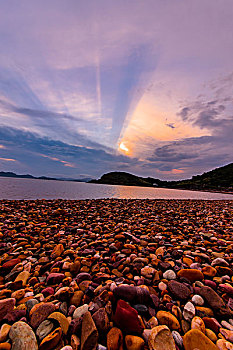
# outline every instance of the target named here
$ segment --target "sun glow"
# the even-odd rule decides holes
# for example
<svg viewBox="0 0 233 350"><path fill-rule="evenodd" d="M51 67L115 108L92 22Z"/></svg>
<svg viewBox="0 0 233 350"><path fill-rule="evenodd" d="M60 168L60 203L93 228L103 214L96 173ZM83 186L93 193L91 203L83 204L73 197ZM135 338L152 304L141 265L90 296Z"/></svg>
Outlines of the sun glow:
<svg viewBox="0 0 233 350"><path fill-rule="evenodd" d="M121 142L119 146L119 149L124 152L124 153L129 154L129 150L125 144L123 143L125 142Z"/></svg>

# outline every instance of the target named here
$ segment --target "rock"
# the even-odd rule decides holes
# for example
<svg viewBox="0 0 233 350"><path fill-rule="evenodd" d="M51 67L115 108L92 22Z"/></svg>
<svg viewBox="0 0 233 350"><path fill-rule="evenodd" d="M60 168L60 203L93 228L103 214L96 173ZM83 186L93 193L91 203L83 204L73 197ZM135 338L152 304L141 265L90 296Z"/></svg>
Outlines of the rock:
<svg viewBox="0 0 233 350"><path fill-rule="evenodd" d="M150 328L152 328L158 325L158 321L156 317L152 316L154 317L151 317L147 323Z"/></svg>
<svg viewBox="0 0 233 350"><path fill-rule="evenodd" d="M40 302L36 299L30 299L26 301L25 304L27 308L28 312L30 312L34 305L38 304Z"/></svg>
<svg viewBox="0 0 233 350"><path fill-rule="evenodd" d="M178 271L177 276L178 278L182 278L182 277L187 279L191 282L194 282L198 280L202 280L204 279L204 275L203 274L200 270L194 269L182 269Z"/></svg>
<svg viewBox="0 0 233 350"><path fill-rule="evenodd" d="M218 350L233 350L233 344L224 339L218 339L216 343L217 347Z"/></svg>
<svg viewBox="0 0 233 350"><path fill-rule="evenodd" d="M5 323L5 324L2 325L0 331L0 343L5 342L7 340L9 332L11 328L11 326Z"/></svg>
<svg viewBox="0 0 233 350"><path fill-rule="evenodd" d="M47 320L44 320L38 327L36 330L36 334L40 341L44 338L50 333L51 333L54 327L54 325L51 321Z"/></svg>
<svg viewBox="0 0 233 350"><path fill-rule="evenodd" d="M73 350L79 350L80 348L80 339L74 334L72 334L71 339L71 345Z"/></svg>
<svg viewBox="0 0 233 350"><path fill-rule="evenodd" d="M81 337L81 350L92 350L96 349L98 342L98 332L94 322L89 311L84 314L82 322Z"/></svg>
<svg viewBox="0 0 233 350"><path fill-rule="evenodd" d="M223 300L211 287L205 286L200 288L199 294L207 301L210 306L214 311L217 315L222 316L230 316L233 314L230 310L228 306L225 306L225 304Z"/></svg>
<svg viewBox="0 0 233 350"><path fill-rule="evenodd" d="M66 335L68 331L69 325L69 323L67 319L62 313L58 312L54 312L48 316L48 320L49 319L57 320L59 323L63 333Z"/></svg>
<svg viewBox="0 0 233 350"><path fill-rule="evenodd" d="M225 259L221 258L217 258L213 260L211 264L213 266L224 266L228 267L229 265L229 264Z"/></svg>
<svg viewBox="0 0 233 350"><path fill-rule="evenodd" d="M187 302L184 307L183 312L184 319L190 322L191 322L191 321L195 315L195 309L194 305L190 302Z"/></svg>
<svg viewBox="0 0 233 350"><path fill-rule="evenodd" d="M30 314L30 323L33 328L37 328L40 324L42 322L52 313L56 310L56 308L54 304L50 303L39 303L41 304L37 304L31 309Z"/></svg>
<svg viewBox="0 0 233 350"><path fill-rule="evenodd" d="M194 305L203 306L204 304L204 300L201 296L196 294L195 296L194 294L191 300Z"/></svg>
<svg viewBox="0 0 233 350"><path fill-rule="evenodd" d="M217 339L218 339L216 335L212 330L208 329L205 330L205 335L214 343L216 343Z"/></svg>
<svg viewBox="0 0 233 350"><path fill-rule="evenodd" d="M97 328L99 334L102 335L108 331L109 327L110 326L108 317L106 312L104 308L101 308L95 312L92 316L93 319Z"/></svg>
<svg viewBox="0 0 233 350"><path fill-rule="evenodd" d="M50 287L48 287L44 289L40 292L46 297L50 295L54 295L54 288Z"/></svg>
<svg viewBox="0 0 233 350"><path fill-rule="evenodd" d="M203 276L214 277L216 275L217 271L214 267L210 266L205 266L204 268L203 266L202 273L205 275Z"/></svg>
<svg viewBox="0 0 233 350"><path fill-rule="evenodd" d="M27 281L30 275L30 272L23 270L25 271L20 272L17 277L16 276L15 282L22 281L22 285L25 286L26 286Z"/></svg>
<svg viewBox="0 0 233 350"><path fill-rule="evenodd" d="M53 259L57 257L61 256L64 250L64 246L61 244L57 244L55 248L54 249L51 254L51 258Z"/></svg>
<svg viewBox="0 0 233 350"><path fill-rule="evenodd" d="M222 323L221 324L223 328L226 328L232 331L233 331L233 326L228 322L224 320L220 322Z"/></svg>
<svg viewBox="0 0 233 350"><path fill-rule="evenodd" d="M203 317L203 322L204 320L205 326L206 328L210 328L214 333L218 333L221 326L215 318L205 317Z"/></svg>
<svg viewBox="0 0 233 350"><path fill-rule="evenodd" d="M217 346L206 336L200 331L196 329L192 329L186 333L183 338L183 342L185 350L196 350L194 349L203 350L218 350Z"/></svg>
<svg viewBox="0 0 233 350"><path fill-rule="evenodd" d="M9 337L12 341L12 345L11 349L14 350L19 350L17 349L24 350L29 350L27 349L33 350L37 350L38 348L36 337L32 329L29 325L24 322L20 321L14 323L11 328L9 333Z"/></svg>
<svg viewBox="0 0 233 350"><path fill-rule="evenodd" d="M52 285L59 284L65 277L66 276L62 273L50 273L47 278L47 283L48 285Z"/></svg>
<svg viewBox="0 0 233 350"><path fill-rule="evenodd" d="M148 339L148 342L149 350L176 350L175 342L169 329L166 325L161 325L163 326L157 326L152 329Z"/></svg>
<svg viewBox="0 0 233 350"><path fill-rule="evenodd" d="M204 322L200 317L196 316L194 317L193 318L191 322L191 329L197 329L201 331L201 332L205 334L205 324Z"/></svg>
<svg viewBox="0 0 233 350"><path fill-rule="evenodd" d="M220 291L226 293L231 296L233 296L233 287L229 285L224 284L220 284L218 287Z"/></svg>
<svg viewBox="0 0 233 350"><path fill-rule="evenodd" d="M8 313L12 311L13 311L16 301L16 299L14 298L6 298L8 299L4 299L0 300L0 320L3 319L4 316Z"/></svg>
<svg viewBox="0 0 233 350"><path fill-rule="evenodd" d="M160 311L157 312L156 317L157 318L160 325L165 325L169 327L169 329L173 330L177 330L181 327L180 326L179 322L175 316L168 312L160 310Z"/></svg>
<svg viewBox="0 0 233 350"><path fill-rule="evenodd" d="M88 304L83 304L85 305L80 306L77 308L75 310L73 314L73 318L75 319L83 316L88 310Z"/></svg>
<svg viewBox="0 0 233 350"><path fill-rule="evenodd" d="M13 270L11 269L22 261L18 258L15 259L12 259L6 262L2 265L2 268L5 273L11 271L9 270Z"/></svg>
<svg viewBox="0 0 233 350"><path fill-rule="evenodd" d="M18 310L16 309L6 314L2 320L3 321L7 323L11 324L15 322L20 320L22 318L26 316L26 310Z"/></svg>
<svg viewBox="0 0 233 350"><path fill-rule="evenodd" d="M80 334L82 325L82 317L76 319L72 319L70 323L68 332L70 335L75 334Z"/></svg>
<svg viewBox="0 0 233 350"><path fill-rule="evenodd" d="M40 344L39 349L40 350L50 350L55 349L58 344L60 340L62 335L62 331L60 327L58 328L57 328L52 332L45 337Z"/></svg>
<svg viewBox="0 0 233 350"><path fill-rule="evenodd" d="M169 280L175 280L176 278L176 273L172 270L168 270L163 273L163 278Z"/></svg>
<svg viewBox="0 0 233 350"><path fill-rule="evenodd" d="M144 288L136 287L128 285L119 285L121 286L115 288L113 291L113 293L116 299L121 299L135 304L137 303L144 304L148 303L150 299L150 295L148 290Z"/></svg>
<svg viewBox="0 0 233 350"><path fill-rule="evenodd" d="M118 300L116 310L114 317L114 320L117 326L121 329L127 334L137 334L141 335L143 330L143 328L139 320L137 311L124 301L122 300Z"/></svg>
<svg viewBox="0 0 233 350"><path fill-rule="evenodd" d="M147 266L145 266L145 267L141 269L141 275L145 277L145 278L152 279L155 272L155 269L151 267Z"/></svg>
<svg viewBox="0 0 233 350"><path fill-rule="evenodd" d="M182 283L178 282L174 280L168 282L168 287L169 291L173 294L174 297L180 300L185 300L190 296L191 292L189 288L187 287Z"/></svg>
<svg viewBox="0 0 233 350"><path fill-rule="evenodd" d="M125 343L127 350L142 350L144 347L144 341L141 337L130 335L126 335L125 339Z"/></svg>
<svg viewBox="0 0 233 350"><path fill-rule="evenodd" d="M183 339L181 335L176 331L172 331L172 335L176 345L179 346L177 347L182 349L183 347Z"/></svg>
<svg viewBox="0 0 233 350"><path fill-rule="evenodd" d="M204 317L214 317L214 313L212 309L210 308L198 306L195 307L196 311L196 315L203 318Z"/></svg>
<svg viewBox="0 0 233 350"><path fill-rule="evenodd" d="M0 343L0 350L10 350L11 348L11 344L7 342L3 342L5 343Z"/></svg>
<svg viewBox="0 0 233 350"><path fill-rule="evenodd" d="M114 327L108 332L107 337L107 349L110 350L123 350L123 335L120 329L115 327Z"/></svg>
<svg viewBox="0 0 233 350"><path fill-rule="evenodd" d="M220 330L219 330L222 335L223 335L225 339L231 342L233 342L233 331L231 330L226 329L224 328L220 328Z"/></svg>
<svg viewBox="0 0 233 350"><path fill-rule="evenodd" d="M84 293L80 290L76 291L75 292L72 297L71 296L70 303L71 305L75 305L77 307L79 306L81 302L84 295Z"/></svg>
<svg viewBox="0 0 233 350"><path fill-rule="evenodd" d="M135 299L136 301L136 296L137 292L136 287L127 285L121 285L113 290L113 293L116 299L121 299L126 301L133 302Z"/></svg>

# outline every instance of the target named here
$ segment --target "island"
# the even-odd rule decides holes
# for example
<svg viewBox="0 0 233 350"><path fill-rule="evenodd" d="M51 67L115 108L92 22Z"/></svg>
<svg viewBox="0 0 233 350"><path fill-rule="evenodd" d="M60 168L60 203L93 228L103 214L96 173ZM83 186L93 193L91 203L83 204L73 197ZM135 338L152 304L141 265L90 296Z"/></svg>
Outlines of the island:
<svg viewBox="0 0 233 350"><path fill-rule="evenodd" d="M125 172L110 172L102 175L100 179L94 180L89 181L89 183L94 183L114 185L136 186L147 187L157 187L177 189L195 190L206 191L214 191L225 192L229 193L233 192L233 163L215 169L208 172L206 172L201 175L194 175L191 179L172 181L166 181L155 178L149 177L141 177Z"/></svg>

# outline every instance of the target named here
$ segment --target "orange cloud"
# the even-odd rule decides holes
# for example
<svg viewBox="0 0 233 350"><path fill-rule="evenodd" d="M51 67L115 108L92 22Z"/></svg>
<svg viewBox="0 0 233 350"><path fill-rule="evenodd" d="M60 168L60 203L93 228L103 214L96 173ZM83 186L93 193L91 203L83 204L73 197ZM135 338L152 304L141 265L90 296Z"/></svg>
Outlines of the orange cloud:
<svg viewBox="0 0 233 350"><path fill-rule="evenodd" d="M165 171L157 169L157 172L160 172L164 174L179 174L184 173L184 170L182 169L173 169L169 171Z"/></svg>
<svg viewBox="0 0 233 350"><path fill-rule="evenodd" d="M0 157L0 160L5 161L12 161L13 162L17 160L9 158L4 158Z"/></svg>
<svg viewBox="0 0 233 350"><path fill-rule="evenodd" d="M63 164L64 166L69 167L75 168L75 165L66 161L60 159L55 157L51 157L46 155L40 154L41 156L49 159L55 161L57 161Z"/></svg>

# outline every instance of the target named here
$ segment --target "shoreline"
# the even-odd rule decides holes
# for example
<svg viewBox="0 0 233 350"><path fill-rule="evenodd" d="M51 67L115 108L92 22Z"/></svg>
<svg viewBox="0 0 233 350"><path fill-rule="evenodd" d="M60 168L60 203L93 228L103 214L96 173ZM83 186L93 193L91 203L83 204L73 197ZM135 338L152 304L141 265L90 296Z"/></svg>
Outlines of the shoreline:
<svg viewBox="0 0 233 350"><path fill-rule="evenodd" d="M165 344L167 350L190 350L190 342L201 349L220 349L219 344L231 342L231 328L233 324L233 228L232 224L233 200L121 199L57 200L0 200L0 327L0 347L3 342L6 349L11 349L18 339L32 349L79 350L91 349L106 350L140 350L157 349Z"/></svg>

